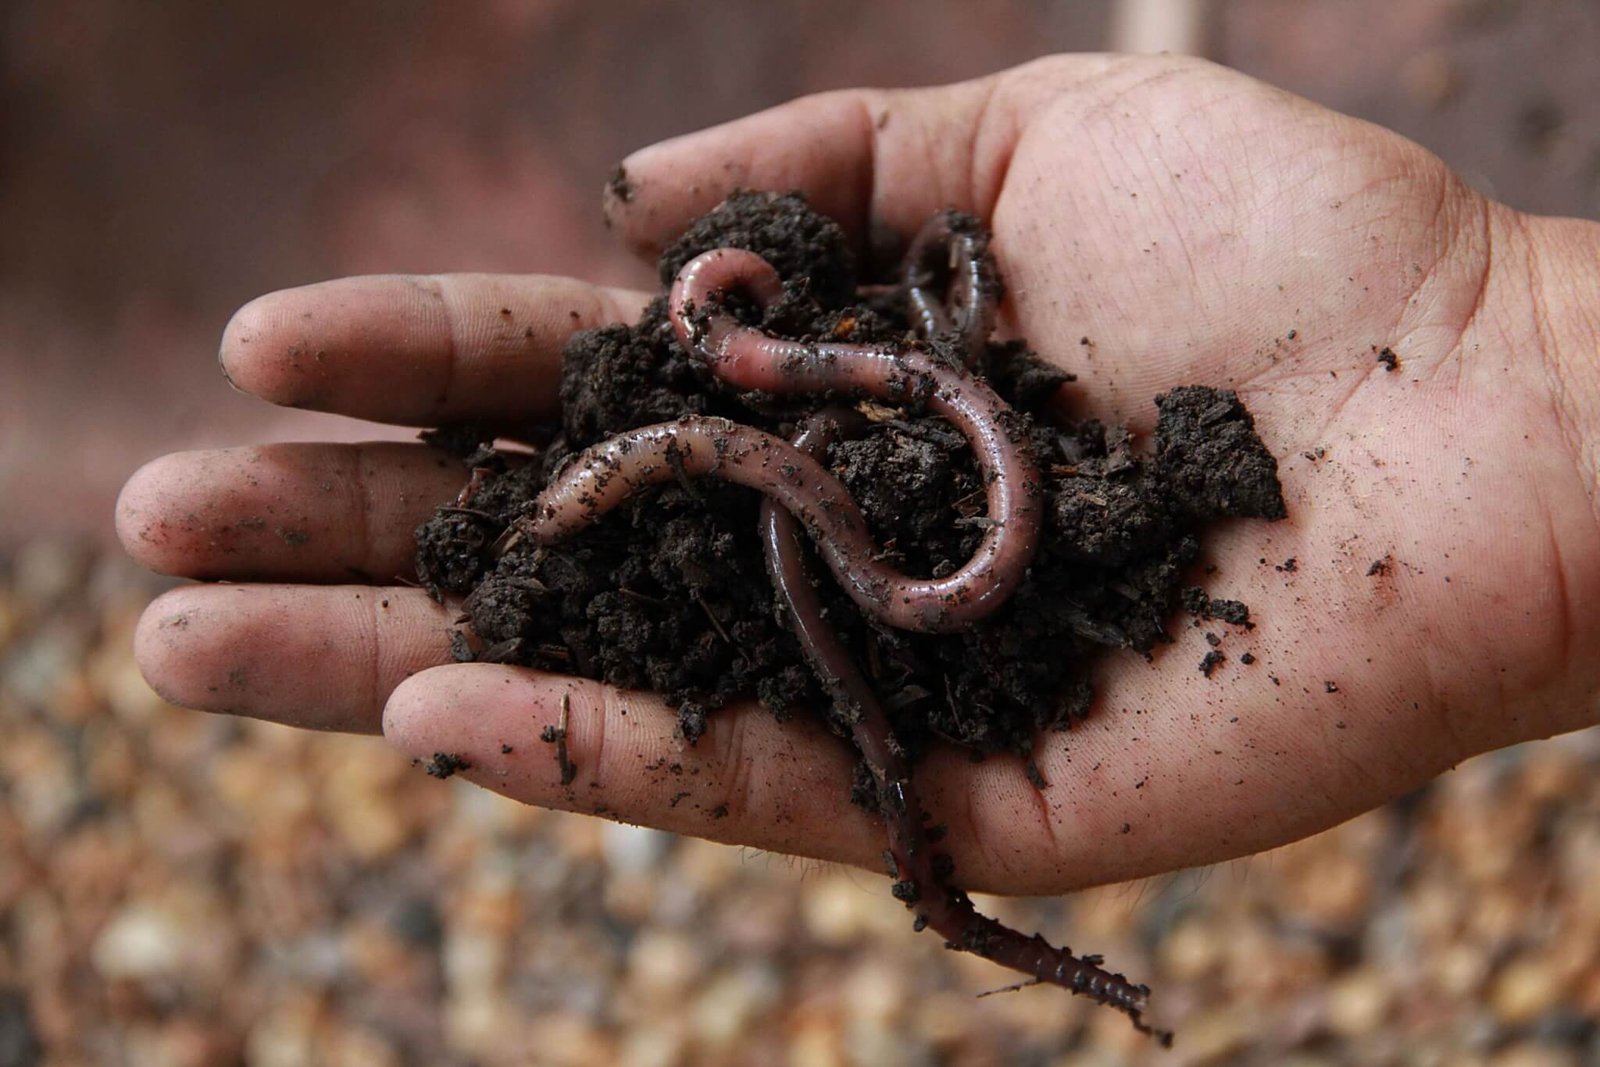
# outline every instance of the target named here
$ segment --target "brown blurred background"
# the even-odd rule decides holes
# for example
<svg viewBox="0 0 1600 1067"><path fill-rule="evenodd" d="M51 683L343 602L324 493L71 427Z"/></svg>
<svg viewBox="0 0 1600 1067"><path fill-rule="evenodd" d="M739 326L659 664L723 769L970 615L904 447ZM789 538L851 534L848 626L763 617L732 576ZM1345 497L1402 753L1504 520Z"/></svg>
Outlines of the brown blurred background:
<svg viewBox="0 0 1600 1067"><path fill-rule="evenodd" d="M371 437L374 428L270 408L229 391L212 361L228 313L256 293L346 273L464 269L574 273L613 283L643 280L600 226L598 189L614 162L635 147L823 88L956 81L1059 50L1192 50L1414 137L1503 201L1532 211L1600 217L1600 9L1592 0L953 0L384 2L13 0L0 7L0 1067L37 1064L789 1064L1427 1064L1600 1065L1600 760L1590 737L1482 759L1407 801L1283 852L1216 870L1052 901L985 904L1151 978L1184 1038L1177 1052L1155 1057L1116 1019L1040 990L973 1000L1006 976L911 935L881 879L529 810L416 774L371 741L316 737L174 711L147 691L128 657L131 620L160 583L135 574L108 549L114 491L138 464L164 451L258 440Z"/></svg>

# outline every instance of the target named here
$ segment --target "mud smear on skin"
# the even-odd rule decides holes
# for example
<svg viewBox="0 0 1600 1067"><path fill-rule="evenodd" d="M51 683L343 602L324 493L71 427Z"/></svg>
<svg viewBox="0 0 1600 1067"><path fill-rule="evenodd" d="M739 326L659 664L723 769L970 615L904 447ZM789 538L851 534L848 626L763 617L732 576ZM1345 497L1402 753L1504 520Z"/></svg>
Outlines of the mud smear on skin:
<svg viewBox="0 0 1600 1067"><path fill-rule="evenodd" d="M821 396L796 404L727 389L677 343L662 297L636 323L577 334L564 353L561 426L528 464L514 464L461 426L431 436L461 452L475 473L473 489L417 529L419 579L434 593L464 595L467 629L455 646L460 659L521 664L661 692L678 711L680 731L691 742L704 732L707 715L752 696L778 717L829 705L778 614L757 531L759 494L706 477L646 490L569 541L542 549L523 542L497 557L495 543L571 455L618 432L691 414L715 414L787 437L800 417L825 403ZM938 739L981 753L1029 754L1040 732L1066 728L1090 709L1092 666L1109 651L1147 652L1168 638L1166 625L1183 602L1185 569L1199 556L1202 526L1215 518L1284 516L1275 461L1256 435L1249 415L1231 392L1184 386L1157 398L1159 417L1152 447L1140 448L1122 427L1065 420L1054 405L1070 377L1015 342L989 345L976 370L1023 416L1045 484L1043 542L1031 572L1010 602L973 630L951 635L914 634L871 626L829 578L820 591L835 622L888 708L897 736L915 757ZM739 194L697 222L659 259L663 289L692 257L716 247L748 248L769 260L785 280L785 297L762 312L747 304L744 317L772 335L804 340L901 341L909 331L902 297L883 286L865 289L841 229L793 195ZM985 494L965 438L941 418L864 403L871 424L863 436L833 445L826 462L855 496L887 558L906 573L938 576L964 564L984 532ZM1190 592L1190 611L1206 602Z"/></svg>

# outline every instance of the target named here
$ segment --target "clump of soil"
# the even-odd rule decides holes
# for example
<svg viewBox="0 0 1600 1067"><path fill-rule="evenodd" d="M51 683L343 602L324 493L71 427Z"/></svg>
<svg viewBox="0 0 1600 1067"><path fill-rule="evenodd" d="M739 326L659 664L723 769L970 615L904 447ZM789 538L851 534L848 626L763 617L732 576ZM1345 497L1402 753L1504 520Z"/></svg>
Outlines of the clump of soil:
<svg viewBox="0 0 1600 1067"><path fill-rule="evenodd" d="M753 696L779 717L828 704L775 608L756 530L759 494L708 478L645 490L572 540L544 549L519 540L501 555L496 542L570 455L615 433L687 414L715 414L788 437L798 417L824 403L819 396L797 406L723 387L677 342L659 297L636 323L579 333L565 352L560 431L528 462L518 462L480 442L466 461L477 473L470 497L442 509L417 531L419 579L434 593L464 595L469 632L456 646L459 658L522 664L660 692L678 709L681 733L692 742L704 731L706 717L734 700ZM1065 419L1055 403L1070 377L1014 342L990 344L975 369L1022 414L1047 485L1043 543L1027 580L999 612L967 633L935 635L890 631L865 622L845 595L827 582L828 609L889 709L897 736L915 755L937 738L980 752L1029 753L1040 731L1065 728L1090 707L1090 669L1110 649L1147 652L1164 640L1204 523L1220 517L1281 518L1285 513L1274 462L1234 393L1191 385L1161 395L1153 450L1139 450L1125 428ZM943 574L966 562L983 533L985 495L966 440L940 417L867 403L868 432L833 446L826 461L857 499L886 555L908 574ZM660 257L664 285L692 257L717 246L750 249L769 259L785 281L785 297L765 310L735 306L773 336L870 342L909 339L902 299L881 285L858 297L863 280L840 228L795 196L743 192L699 220ZM1213 604L1244 620L1244 606L1188 596L1190 608Z"/></svg>

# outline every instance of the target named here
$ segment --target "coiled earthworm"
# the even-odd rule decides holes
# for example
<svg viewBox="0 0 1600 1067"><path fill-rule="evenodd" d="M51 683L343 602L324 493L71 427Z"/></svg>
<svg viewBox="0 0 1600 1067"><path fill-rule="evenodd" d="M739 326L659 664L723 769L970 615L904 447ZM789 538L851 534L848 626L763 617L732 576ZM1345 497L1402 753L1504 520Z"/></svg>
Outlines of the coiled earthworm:
<svg viewBox="0 0 1600 1067"><path fill-rule="evenodd" d="M714 375L735 388L780 394L836 392L871 396L897 403L922 400L930 411L949 420L968 438L986 487L989 525L969 562L941 578L913 579L881 565L868 553L840 552L821 542L827 563L862 610L890 626L921 631L951 632L988 615L1006 601L1023 578L1037 550L1040 527L1040 478L1007 404L984 383L921 350L834 342L810 343L778 339L739 322L721 301L734 292L747 292L764 306L779 298L783 287L775 269L757 254L736 249L716 249L695 258L677 274L667 308L680 342L703 358ZM831 501L836 508L849 499L845 497Z"/></svg>
<svg viewBox="0 0 1600 1067"><path fill-rule="evenodd" d="M971 367L982 353L994 326L996 305L1001 285L990 259L985 255L981 224L974 217L951 211L941 211L934 215L914 239L903 261L902 283L914 328L926 339L953 331L960 339L967 365ZM937 291L942 283L947 292L942 298Z"/></svg>
<svg viewBox="0 0 1600 1067"><path fill-rule="evenodd" d="M805 657L851 727L852 737L876 783L880 811L887 827L896 894L915 913L918 927L931 927L953 947L968 951L1028 976L1035 982L1055 984L1126 1013L1136 1028L1170 1045L1171 1034L1143 1022L1150 989L1100 967L1097 957L1079 958L1037 936L1029 937L977 912L967 895L950 884L947 874L941 872L924 828L925 817L908 763L876 694L827 620L822 602L810 575L796 519L769 496L762 504L760 530L769 575ZM830 408L808 419L790 443L800 452L818 460L839 432L839 422L859 415Z"/></svg>
<svg viewBox="0 0 1600 1067"><path fill-rule="evenodd" d="M828 565L864 611L893 627L928 632L951 632L962 628L1005 602L1016 579L1005 581L981 550L966 567L942 579L910 579L879 562L864 517L846 489L830 471L774 435L718 417L685 416L674 422L655 424L617 434L581 454L553 479L512 531L546 545L574 534L645 487L688 477L712 475L762 492L793 513L816 541Z"/></svg>

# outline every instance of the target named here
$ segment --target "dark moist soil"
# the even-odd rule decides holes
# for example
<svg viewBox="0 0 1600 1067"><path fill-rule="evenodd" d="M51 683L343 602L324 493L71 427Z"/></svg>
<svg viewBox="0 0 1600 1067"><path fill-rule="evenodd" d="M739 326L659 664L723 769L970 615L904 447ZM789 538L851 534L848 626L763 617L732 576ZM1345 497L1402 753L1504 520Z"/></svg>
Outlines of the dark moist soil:
<svg viewBox="0 0 1600 1067"><path fill-rule="evenodd" d="M611 434L692 413L720 415L786 436L823 397L792 405L724 388L676 342L659 297L635 324L579 333L565 352L560 431L526 464L494 451L469 430L450 428L431 437L460 451L476 475L470 498L441 510L417 530L419 577L432 593L464 595L468 631L455 642L457 658L527 665L660 692L677 708L683 737L697 740L709 714L752 695L779 717L828 705L777 611L756 532L759 495L708 478L646 490L569 542L542 549L523 539L496 559L495 542L569 456ZM1190 385L1159 396L1154 447L1140 448L1122 427L1065 420L1051 404L1071 376L1044 363L1021 343L990 344L977 370L1024 415L1048 487L1046 535L1029 577L1009 603L972 631L950 635L913 634L870 626L829 580L830 611L890 710L898 735L915 755L937 737L982 753L1029 753L1039 732L1065 728L1090 708L1092 667L1108 650L1148 651L1169 638L1165 626L1180 604L1196 615L1248 626L1246 606L1183 588L1183 574L1199 554L1203 524L1223 517L1281 518L1285 513L1274 459L1255 434L1250 416L1232 392ZM939 417L865 403L871 429L832 448L828 463L858 500L887 556L913 575L945 573L967 560L983 533L985 496L965 438ZM695 254L727 245L766 256L785 280L785 297L760 318L766 332L797 339L902 340L909 336L898 295L881 287L858 299L858 268L840 228L794 196L743 192L698 221L660 257L663 288Z"/></svg>

